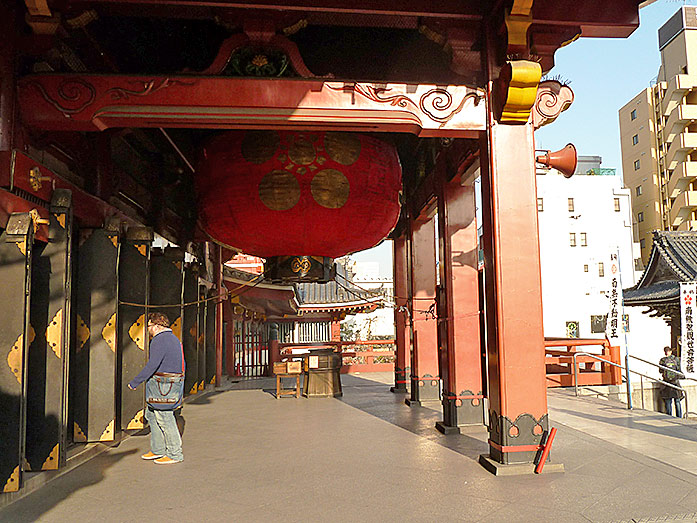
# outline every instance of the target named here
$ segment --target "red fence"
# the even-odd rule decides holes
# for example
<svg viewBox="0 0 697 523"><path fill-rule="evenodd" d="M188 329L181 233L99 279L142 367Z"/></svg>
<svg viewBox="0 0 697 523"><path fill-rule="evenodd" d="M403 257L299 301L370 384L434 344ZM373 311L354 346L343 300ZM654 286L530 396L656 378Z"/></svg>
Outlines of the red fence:
<svg viewBox="0 0 697 523"><path fill-rule="evenodd" d="M578 352L597 353L597 356L613 363L620 364L620 351L619 347L610 346L609 341L605 339L550 339L545 339L546 369L547 387L566 387L574 385L573 353ZM576 361L578 365L578 385L621 385L621 369L587 356L577 356ZM602 348L599 353L595 350L591 351L586 349L594 346Z"/></svg>
<svg viewBox="0 0 697 523"><path fill-rule="evenodd" d="M342 366L341 373L374 372L394 372L395 353L396 349L394 339L383 340L337 341L320 343L279 344L282 357L292 353L294 348L298 352L310 349L330 348L342 353Z"/></svg>

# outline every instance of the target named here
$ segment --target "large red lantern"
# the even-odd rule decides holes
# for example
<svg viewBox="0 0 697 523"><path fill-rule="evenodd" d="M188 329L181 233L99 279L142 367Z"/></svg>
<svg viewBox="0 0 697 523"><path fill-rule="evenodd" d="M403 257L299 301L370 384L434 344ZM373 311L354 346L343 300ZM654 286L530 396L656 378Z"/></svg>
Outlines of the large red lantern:
<svg viewBox="0 0 697 523"><path fill-rule="evenodd" d="M200 223L207 234L217 242L263 258L298 256L333 258L372 247L387 236L396 224L400 211L401 169L397 153L393 146L370 136L342 132L234 131L219 135L205 146L197 176Z"/></svg>

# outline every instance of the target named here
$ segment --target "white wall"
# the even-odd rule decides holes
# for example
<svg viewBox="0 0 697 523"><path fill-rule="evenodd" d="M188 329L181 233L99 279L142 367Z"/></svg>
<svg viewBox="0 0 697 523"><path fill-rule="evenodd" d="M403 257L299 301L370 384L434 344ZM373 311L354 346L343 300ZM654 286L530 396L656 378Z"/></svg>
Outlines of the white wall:
<svg viewBox="0 0 697 523"><path fill-rule="evenodd" d="M543 210L538 213L541 259L544 329L546 337L567 337L566 322L579 321L579 338L604 338L604 333L591 333L591 315L607 315L609 308L609 254L619 248L621 281L624 289L635 286L641 272L634 270L636 258L640 257L638 244L633 243L630 192L622 187L620 176L607 176L575 175L567 180L553 169L537 176L537 194L542 200ZM656 362L663 356L662 348L670 342L670 329L662 319L654 318L642 313L645 308L627 307L623 312L629 315L629 330L626 340L631 354ZM630 367L649 374L659 376L650 366L630 362ZM576 247L570 246L570 233L576 233ZM574 211L568 211L568 198L574 198ZM587 246L581 246L581 232L587 235ZM620 212L615 211L614 198L620 198ZM604 263L605 277L599 275L599 262ZM584 269L584 265L588 265L588 273Z"/></svg>

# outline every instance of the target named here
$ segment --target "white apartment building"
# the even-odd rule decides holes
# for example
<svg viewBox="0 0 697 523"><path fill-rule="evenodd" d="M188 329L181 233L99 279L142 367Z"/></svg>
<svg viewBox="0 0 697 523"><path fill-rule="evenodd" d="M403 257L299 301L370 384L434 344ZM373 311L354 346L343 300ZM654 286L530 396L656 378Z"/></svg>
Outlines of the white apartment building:
<svg viewBox="0 0 697 523"><path fill-rule="evenodd" d="M581 157L576 174L567 180L556 170L538 169L537 184L539 233L540 243L544 326L545 337L604 338L604 316L609 312L609 263L611 253L619 252L622 287L626 289L635 285L642 271L640 247L633 240L631 194L614 170L600 168L600 157ZM645 308L629 307L624 309L625 321L628 326L627 343L631 354L655 361L663 346L670 343L670 329L663 320L642 313Z"/></svg>

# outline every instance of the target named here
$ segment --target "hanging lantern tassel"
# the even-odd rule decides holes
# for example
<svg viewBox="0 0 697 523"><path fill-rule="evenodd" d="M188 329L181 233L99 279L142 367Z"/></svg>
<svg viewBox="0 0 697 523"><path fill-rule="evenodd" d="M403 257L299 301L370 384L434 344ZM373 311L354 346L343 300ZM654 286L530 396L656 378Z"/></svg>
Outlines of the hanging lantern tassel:
<svg viewBox="0 0 697 523"><path fill-rule="evenodd" d="M552 428L550 431L545 443L543 447L543 451L538 464L535 469L535 473L541 473L549 453L551 448L552 443L556 434L557 430L556 428Z"/></svg>

